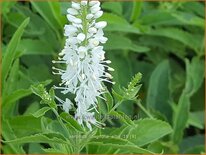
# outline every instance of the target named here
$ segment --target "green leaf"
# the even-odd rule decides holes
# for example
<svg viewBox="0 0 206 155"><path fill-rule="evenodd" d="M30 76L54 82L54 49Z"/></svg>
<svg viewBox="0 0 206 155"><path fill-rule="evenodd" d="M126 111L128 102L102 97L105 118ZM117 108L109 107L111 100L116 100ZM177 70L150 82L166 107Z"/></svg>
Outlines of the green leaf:
<svg viewBox="0 0 206 155"><path fill-rule="evenodd" d="M34 54L43 55L50 55L54 53L54 52L49 43L47 42L35 39L36 40L32 39L22 39L19 44L18 49L20 51L24 51L24 53L22 54L29 55L36 55ZM43 45L45 46L42 46Z"/></svg>
<svg viewBox="0 0 206 155"><path fill-rule="evenodd" d="M180 153L183 154L191 151L195 149L194 148L205 144L205 136L203 135L198 135L200 134L193 136L189 136L183 139L183 140L180 144ZM198 152L198 150L192 153L198 154L205 149L200 149L202 150Z"/></svg>
<svg viewBox="0 0 206 155"><path fill-rule="evenodd" d="M40 109L33 114L32 115L37 118L42 117L40 116L46 115L44 114L50 110L52 109L49 107L44 107Z"/></svg>
<svg viewBox="0 0 206 155"><path fill-rule="evenodd" d="M199 57L194 57L191 62L191 63L186 59L187 75L187 79L185 91L191 96L200 88L203 82L204 78L204 60L202 59L197 58Z"/></svg>
<svg viewBox="0 0 206 155"><path fill-rule="evenodd" d="M115 71L111 73L113 77L113 81L114 81L118 84L113 85L113 89L118 93L120 93L119 89L119 85L123 87L126 87L128 83L133 75L133 73L130 59L129 58L129 57L123 55L117 51L113 51L111 52L107 52L108 59L112 61L111 67L114 68ZM123 69L123 68L127 68L128 69Z"/></svg>
<svg viewBox="0 0 206 155"><path fill-rule="evenodd" d="M32 6L37 10L40 15L44 18L49 25L54 31L60 40L61 33L62 33L63 22L62 24L60 20L61 18L61 16L57 15L57 13L58 11L60 15L60 6L58 2L50 3L52 2L47 1L43 2L39 2L31 1Z"/></svg>
<svg viewBox="0 0 206 155"><path fill-rule="evenodd" d="M107 89L107 92L103 94L103 95L106 100L107 109L109 112L112 108L114 103L113 98L109 91Z"/></svg>
<svg viewBox="0 0 206 155"><path fill-rule="evenodd" d="M189 114L189 107L190 103L189 96L183 92L181 96L180 97L178 104L178 106L175 112L174 118L174 122L173 125L174 123L173 141L176 143L180 143L181 140L183 136L183 132L186 126Z"/></svg>
<svg viewBox="0 0 206 155"><path fill-rule="evenodd" d="M16 12L12 12L8 14L7 17L8 23L9 23L16 28L18 28L21 24L27 17L23 15ZM25 31L26 33L26 30Z"/></svg>
<svg viewBox="0 0 206 155"><path fill-rule="evenodd" d="M28 153L31 154L29 153L33 154L31 153L35 154L39 154L38 153L42 154L45 153L42 149L42 148L41 144L31 143L30 145L29 143L29 148Z"/></svg>
<svg viewBox="0 0 206 155"><path fill-rule="evenodd" d="M3 114L7 114L6 113L8 114L9 111L13 105L11 105L20 99L29 95L32 93L30 89L19 89L13 92L9 95L4 98L3 97L2 108L3 110L4 108L3 113Z"/></svg>
<svg viewBox="0 0 206 155"><path fill-rule="evenodd" d="M41 120L38 118L36 118L32 116L17 116L12 118L11 119L10 117L9 122L12 126L12 127L19 136L21 135L24 136L27 134L31 135L32 133L41 132Z"/></svg>
<svg viewBox="0 0 206 155"><path fill-rule="evenodd" d="M16 136L13 129L12 130L11 123L9 123L9 121L3 117L2 116L1 128L2 132L1 133L5 140L15 139L16 137ZM1 148L5 151L4 153L8 150L10 151L7 153L15 153L24 154L25 152L22 147L19 146L19 144L7 144L6 146L5 144L3 148Z"/></svg>
<svg viewBox="0 0 206 155"><path fill-rule="evenodd" d="M191 25L199 26L200 28L204 29L205 23L204 24L204 19L189 13L181 12L177 11L179 12L172 13L171 15L180 21L186 24Z"/></svg>
<svg viewBox="0 0 206 155"><path fill-rule="evenodd" d="M28 115L32 113L34 113L40 109L40 104L36 101L31 103L30 104L24 113L24 115Z"/></svg>
<svg viewBox="0 0 206 155"><path fill-rule="evenodd" d="M189 114L188 125L192 125L200 129L204 129L205 123L205 119L204 121L205 116L205 112L203 111L197 111L195 112L190 112Z"/></svg>
<svg viewBox="0 0 206 155"><path fill-rule="evenodd" d="M84 129L80 126L82 125L78 125L80 124L73 118L74 117L69 114L65 112L62 112L60 115L60 116L64 121L68 123L75 129L81 132L84 132Z"/></svg>
<svg viewBox="0 0 206 155"><path fill-rule="evenodd" d="M129 141L135 144L140 147L153 142L161 138L166 135L170 134L173 131L170 125L167 123L160 120L150 119L145 119L141 120L135 121L136 126L130 130L129 135L131 135ZM135 136L132 136L133 135Z"/></svg>
<svg viewBox="0 0 206 155"><path fill-rule="evenodd" d="M176 28L163 28L165 29L160 28L158 29L152 30L149 32L145 32L149 35L161 36L170 38L178 41L184 44L194 50L198 53L198 49L200 49L200 44L201 40L200 36L197 36L194 34L189 33ZM194 35L196 39L195 41L194 39Z"/></svg>
<svg viewBox="0 0 206 155"><path fill-rule="evenodd" d="M123 138L136 145L137 146L141 147L156 141L165 136L166 135L170 134L173 131L170 125L166 122L160 120L154 119L140 119L142 120L134 121L133 120L133 125L125 126L125 125L115 129L114 128L106 129L105 129L104 133L101 133L106 136L108 136L109 135L115 137L119 137Z"/></svg>
<svg viewBox="0 0 206 155"><path fill-rule="evenodd" d="M178 102L178 100L181 94L183 89L184 89L185 81L186 77L184 68L178 64L179 63L173 60L170 61L169 76L169 88L172 99L173 97L174 102Z"/></svg>
<svg viewBox="0 0 206 155"><path fill-rule="evenodd" d="M205 152L205 146L203 145L198 145L200 146L196 146L189 149L184 153L188 154L204 154Z"/></svg>
<svg viewBox="0 0 206 155"><path fill-rule="evenodd" d="M106 10L110 11L119 15L122 15L122 10L123 12L122 7L122 6L121 2L105 2L100 6L105 10Z"/></svg>
<svg viewBox="0 0 206 155"><path fill-rule="evenodd" d="M131 25L125 20L127 19L125 19L120 16L110 13L104 13L104 14L101 18L97 19L100 20L107 21L108 25L105 29L105 31L117 31L124 32L133 33L140 34L140 32L138 28Z"/></svg>
<svg viewBox="0 0 206 155"><path fill-rule="evenodd" d="M142 7L142 1L135 2L134 0L133 5L133 7L130 19L131 22L134 22L136 19L137 21L137 19L140 15Z"/></svg>
<svg viewBox="0 0 206 155"><path fill-rule="evenodd" d="M3 98L17 89L17 84L16 80L17 82L19 77L19 71L18 73L19 69L19 59L16 59L14 62L10 71L10 75L7 80L7 81L9 84L10 85L6 85L5 84L4 89L2 93L3 93L3 96L2 94Z"/></svg>
<svg viewBox="0 0 206 155"><path fill-rule="evenodd" d="M67 142L65 138L61 135L56 133L39 133L41 134L37 134L23 137L14 139L15 140L4 141L4 143L15 143L19 144L26 143L49 143L54 144L52 143L61 144L67 144Z"/></svg>
<svg viewBox="0 0 206 155"><path fill-rule="evenodd" d="M9 13L10 9L17 3L14 1L11 2L11 1L6 2L8 1L4 1L3 3L3 0L1 4L0 2L1 6L0 5L1 9L1 13L4 15L7 15L5 14Z"/></svg>
<svg viewBox="0 0 206 155"><path fill-rule="evenodd" d="M125 19L120 16L110 13L104 13L102 17L100 18L99 19L99 20L103 20L108 22L109 25L112 24L126 25L130 24L125 20L127 19Z"/></svg>
<svg viewBox="0 0 206 155"><path fill-rule="evenodd" d="M117 103L118 102L119 102L123 100L125 98L123 96L119 94L114 90L112 90L112 93Z"/></svg>
<svg viewBox="0 0 206 155"><path fill-rule="evenodd" d="M169 120L171 120L172 110L170 105L169 104L169 94L170 96L169 88L169 84L168 86L169 80L169 62L168 60L164 60L159 64L158 65L152 73L150 77L149 86L147 96L147 108L151 108L157 110L166 115Z"/></svg>
<svg viewBox="0 0 206 155"><path fill-rule="evenodd" d="M6 52L4 55L2 63L2 78L3 82L5 82L8 75L10 69L12 65L13 60L15 59L16 53L16 49L22 35L26 26L27 26L29 22L29 18L28 18L23 21L23 22L19 27L13 36L7 47Z"/></svg>
<svg viewBox="0 0 206 155"><path fill-rule="evenodd" d="M52 148L48 148L46 149L41 149L47 154L66 154L68 153L61 150L59 150Z"/></svg>
<svg viewBox="0 0 206 155"><path fill-rule="evenodd" d="M32 9L32 10L25 6L19 5L16 8L18 13L21 14L22 14L26 17L30 17L32 19L29 25L28 24L28 29L25 30L25 33L32 38L39 38L39 40L40 40L47 43L48 44L56 51L57 49L58 51L61 46L61 45L57 39L57 35L53 32L53 30L45 20L38 14Z"/></svg>
<svg viewBox="0 0 206 155"><path fill-rule="evenodd" d="M150 26L153 25L181 25L181 22L179 22L173 17L172 16L170 12L168 11L157 9L151 9L146 12L148 13L146 13L137 20L134 25L136 25L138 27L140 25Z"/></svg>
<svg viewBox="0 0 206 155"><path fill-rule="evenodd" d="M154 154L153 153L145 149L139 147L131 143L125 139L109 136L105 136L101 135L103 136L98 136L93 138L91 142L89 142L89 144L98 145L100 145L104 147L105 146L109 146L113 148L118 149L128 150L133 153L147 153L152 154L150 153Z"/></svg>
<svg viewBox="0 0 206 155"><path fill-rule="evenodd" d="M138 45L135 43L131 41L131 39L124 36L118 35L108 35L107 38L108 36L108 41L105 45L105 50L130 50L134 52L141 53L148 52L150 49L147 47L142 46Z"/></svg>
<svg viewBox="0 0 206 155"><path fill-rule="evenodd" d="M198 3L194 1L192 1L188 3L184 3L183 5L185 13L186 12L191 12L198 15L198 16L205 17L204 11L205 7L204 9L204 4L202 3Z"/></svg>
<svg viewBox="0 0 206 155"><path fill-rule="evenodd" d="M127 125L134 125L133 121L128 117L130 116L128 116L122 112L119 112L114 111L110 112L110 115L114 116L116 120L118 118L119 119Z"/></svg>
<svg viewBox="0 0 206 155"><path fill-rule="evenodd" d="M200 59L196 57L194 57L191 63L188 62L190 61L186 59L186 80L185 87L180 98L178 103L177 108L175 111L173 122L174 126L173 141L176 143L180 143L180 142L182 139L184 130L186 127L189 116L190 103L190 99L193 94L199 89L203 81L204 77L204 65L203 60Z"/></svg>

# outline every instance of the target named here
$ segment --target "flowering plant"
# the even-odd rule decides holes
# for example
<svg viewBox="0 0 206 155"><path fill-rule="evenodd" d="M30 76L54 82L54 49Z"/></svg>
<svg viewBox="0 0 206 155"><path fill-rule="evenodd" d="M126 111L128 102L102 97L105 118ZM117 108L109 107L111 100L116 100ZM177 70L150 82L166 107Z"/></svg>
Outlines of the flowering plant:
<svg viewBox="0 0 206 155"><path fill-rule="evenodd" d="M34 1L1 1L2 39L1 47L2 53L2 102L0 109L2 113L0 122L1 132L1 153L7 154L150 154L204 153L204 127L205 121L204 112L204 30L205 26L204 19L204 4L200 2L145 2L141 1L121 2L100 2L96 0L76 0L71 2L57 1L46 1L42 2Z"/></svg>

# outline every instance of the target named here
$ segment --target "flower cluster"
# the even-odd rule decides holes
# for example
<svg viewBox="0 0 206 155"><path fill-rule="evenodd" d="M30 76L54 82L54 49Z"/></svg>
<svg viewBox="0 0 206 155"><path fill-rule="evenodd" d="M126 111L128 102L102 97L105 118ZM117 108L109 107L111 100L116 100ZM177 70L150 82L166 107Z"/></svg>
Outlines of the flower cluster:
<svg viewBox="0 0 206 155"><path fill-rule="evenodd" d="M65 25L65 29L66 43L63 50L59 54L59 61L53 61L53 63L61 63L66 64L66 69L61 69L53 67L56 72L53 74L60 74L62 82L59 84L60 86L55 86L55 89L60 89L63 94L71 93L76 95L74 100L75 100L77 108L76 110L75 117L82 126L86 125L91 131L91 124L98 126L102 124L95 119L95 111L98 112L97 107L97 97L105 99L101 96L104 92L104 90L102 82L107 82L114 83L108 80L113 77L105 70L112 71L114 70L106 64L111 64L111 61L105 59L105 52L103 48L102 44L106 43L107 39L104 34L102 29L108 24L104 21L96 22L96 19L102 16L103 12L100 7L100 1L88 1L84 0L79 2L72 2L72 8L67 9L67 18L70 22L70 25ZM73 107L73 104L67 97L65 101L57 97L56 97L62 104L63 110L67 112Z"/></svg>

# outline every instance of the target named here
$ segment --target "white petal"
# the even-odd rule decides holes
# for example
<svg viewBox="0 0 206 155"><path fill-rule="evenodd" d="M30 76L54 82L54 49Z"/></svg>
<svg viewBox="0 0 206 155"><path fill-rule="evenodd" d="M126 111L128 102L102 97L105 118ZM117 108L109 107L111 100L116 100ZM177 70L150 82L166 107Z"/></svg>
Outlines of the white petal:
<svg viewBox="0 0 206 155"><path fill-rule="evenodd" d="M94 18L98 18L102 16L103 15L103 11L99 11L95 13Z"/></svg>
<svg viewBox="0 0 206 155"><path fill-rule="evenodd" d="M109 72L110 71L114 71L114 69L110 67L108 67Z"/></svg>
<svg viewBox="0 0 206 155"><path fill-rule="evenodd" d="M104 44L105 43L107 43L105 42L109 39L105 37L101 37L100 39L99 37L99 41Z"/></svg>
<svg viewBox="0 0 206 155"><path fill-rule="evenodd" d="M63 35L68 36L69 36L77 32L77 28L72 25L65 25L64 30L65 28L65 34Z"/></svg>
<svg viewBox="0 0 206 155"><path fill-rule="evenodd" d="M78 18L75 18L73 22L77 24L81 24L82 22L82 20Z"/></svg>
<svg viewBox="0 0 206 155"><path fill-rule="evenodd" d="M92 131L92 128L89 122L87 120L86 122L86 126L90 129L88 130Z"/></svg>
<svg viewBox="0 0 206 155"><path fill-rule="evenodd" d="M82 2L81 0L81 5L86 6L87 4L87 0L83 0Z"/></svg>
<svg viewBox="0 0 206 155"><path fill-rule="evenodd" d="M80 46L78 50L81 51L86 52L87 50L87 48L83 46Z"/></svg>
<svg viewBox="0 0 206 155"><path fill-rule="evenodd" d="M99 45L99 41L95 39L90 39L89 42L92 47L94 46L95 47Z"/></svg>
<svg viewBox="0 0 206 155"><path fill-rule="evenodd" d="M90 9L92 14L94 14L102 9L100 7L95 5L96 6L91 7Z"/></svg>
<svg viewBox="0 0 206 155"><path fill-rule="evenodd" d="M78 3L72 2L72 8L73 8L77 10L81 9L80 4Z"/></svg>
<svg viewBox="0 0 206 155"><path fill-rule="evenodd" d="M64 102L62 106L63 106L63 110L66 112L70 112L69 111L71 108L73 104L67 97L65 102Z"/></svg>
<svg viewBox="0 0 206 155"><path fill-rule="evenodd" d="M88 32L91 33L96 33L97 31L98 30L94 27L92 27L88 29Z"/></svg>
<svg viewBox="0 0 206 155"><path fill-rule="evenodd" d="M91 19L95 16L92 14L88 14L86 17L86 19L90 20Z"/></svg>
<svg viewBox="0 0 206 155"><path fill-rule="evenodd" d="M81 41L83 41L85 38L85 34L81 33L79 35L78 33L77 39Z"/></svg>
<svg viewBox="0 0 206 155"><path fill-rule="evenodd" d="M83 29L82 24L80 24L72 23L73 26L77 28L81 28L82 30L82 27Z"/></svg>
<svg viewBox="0 0 206 155"><path fill-rule="evenodd" d="M97 28L102 28L106 27L107 23L106 21L101 21L95 24L96 29Z"/></svg>
<svg viewBox="0 0 206 155"><path fill-rule="evenodd" d="M100 6L100 2L98 1L92 0L94 1L90 1L89 4L89 6L94 6L92 5L99 4Z"/></svg>
<svg viewBox="0 0 206 155"><path fill-rule="evenodd" d="M77 10L73 8L69 8L68 10L67 8L67 12L72 15L78 15L78 11Z"/></svg>
<svg viewBox="0 0 206 155"><path fill-rule="evenodd" d="M76 18L72 15L68 14L67 17L67 19L71 22L73 22L75 19Z"/></svg>

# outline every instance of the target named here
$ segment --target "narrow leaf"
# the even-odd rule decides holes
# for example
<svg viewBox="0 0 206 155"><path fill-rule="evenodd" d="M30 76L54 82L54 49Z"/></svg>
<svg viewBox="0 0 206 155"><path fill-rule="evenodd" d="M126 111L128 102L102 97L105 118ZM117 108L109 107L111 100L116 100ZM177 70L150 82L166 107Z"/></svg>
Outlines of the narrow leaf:
<svg viewBox="0 0 206 155"><path fill-rule="evenodd" d="M15 59L16 53L16 49L22 35L26 26L28 25L30 19L28 18L23 21L23 22L19 27L13 36L7 47L3 60L2 65L2 78L3 82L5 81L8 75L10 69L12 65L13 60Z"/></svg>
<svg viewBox="0 0 206 155"><path fill-rule="evenodd" d="M33 114L32 115L37 118L41 117L42 116L48 111L52 108L49 107L44 107L40 109Z"/></svg>

